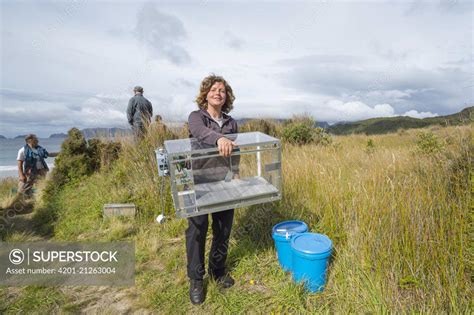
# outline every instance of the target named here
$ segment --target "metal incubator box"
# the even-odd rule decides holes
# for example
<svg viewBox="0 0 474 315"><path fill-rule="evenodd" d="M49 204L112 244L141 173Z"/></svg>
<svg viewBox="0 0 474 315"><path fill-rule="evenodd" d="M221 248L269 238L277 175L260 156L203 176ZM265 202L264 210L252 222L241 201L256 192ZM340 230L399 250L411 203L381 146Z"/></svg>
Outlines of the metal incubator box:
<svg viewBox="0 0 474 315"><path fill-rule="evenodd" d="M183 218L273 201L281 199L281 145L280 140L260 132L249 132L247 133L228 134L224 136L235 142L237 146L229 157L223 157L219 155L216 145L205 144L194 138L164 141L164 149L156 150L159 176L170 176L172 197L177 216Z"/></svg>

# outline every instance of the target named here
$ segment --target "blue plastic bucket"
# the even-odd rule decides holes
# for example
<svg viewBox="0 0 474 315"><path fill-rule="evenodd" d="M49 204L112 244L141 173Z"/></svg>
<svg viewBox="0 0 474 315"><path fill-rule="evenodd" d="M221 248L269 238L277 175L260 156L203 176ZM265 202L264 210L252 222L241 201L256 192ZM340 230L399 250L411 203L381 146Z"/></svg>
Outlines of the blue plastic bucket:
<svg viewBox="0 0 474 315"><path fill-rule="evenodd" d="M314 233L305 233L294 236L291 240L293 280L297 282L304 282L307 289L311 292L323 291L325 285L328 262L332 251L332 241L325 235Z"/></svg>
<svg viewBox="0 0 474 315"><path fill-rule="evenodd" d="M308 227L305 222L299 221L284 221L274 226L272 230L272 236L274 240L279 262L284 271L292 271L292 257L290 241L293 236L299 233L304 233L308 231Z"/></svg>

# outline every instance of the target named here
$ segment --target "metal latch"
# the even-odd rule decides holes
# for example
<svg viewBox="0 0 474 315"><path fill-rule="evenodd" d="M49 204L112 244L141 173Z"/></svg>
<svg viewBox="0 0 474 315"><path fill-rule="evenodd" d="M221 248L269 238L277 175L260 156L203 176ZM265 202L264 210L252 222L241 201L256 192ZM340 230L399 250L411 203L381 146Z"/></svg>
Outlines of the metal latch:
<svg viewBox="0 0 474 315"><path fill-rule="evenodd" d="M162 148L157 148L159 149L155 150L157 160L158 170L158 175L161 176L169 176L169 173L168 160L166 151Z"/></svg>

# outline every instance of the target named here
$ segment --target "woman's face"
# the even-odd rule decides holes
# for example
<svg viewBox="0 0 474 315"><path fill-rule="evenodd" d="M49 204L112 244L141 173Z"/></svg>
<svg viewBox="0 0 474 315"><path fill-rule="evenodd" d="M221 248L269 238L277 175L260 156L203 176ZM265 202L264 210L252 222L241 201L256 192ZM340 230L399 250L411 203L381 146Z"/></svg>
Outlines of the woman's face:
<svg viewBox="0 0 474 315"><path fill-rule="evenodd" d="M211 87L207 95L207 99L208 105L209 105L215 108L219 108L219 109L225 104L226 98L226 94L225 85L221 82L215 82Z"/></svg>

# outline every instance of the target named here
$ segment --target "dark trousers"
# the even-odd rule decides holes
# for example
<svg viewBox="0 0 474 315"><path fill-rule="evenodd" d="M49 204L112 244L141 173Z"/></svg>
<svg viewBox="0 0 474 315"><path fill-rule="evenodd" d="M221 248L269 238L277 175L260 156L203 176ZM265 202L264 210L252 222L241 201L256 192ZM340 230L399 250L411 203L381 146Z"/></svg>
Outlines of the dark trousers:
<svg viewBox="0 0 474 315"><path fill-rule="evenodd" d="M203 279L205 272L204 258L206 237L209 223L209 214L188 218L188 227L186 231L187 274L190 279ZM233 219L234 209L212 213L212 225L213 237L209 259L209 274L215 277L219 277L225 274L225 263L228 251L228 245Z"/></svg>

